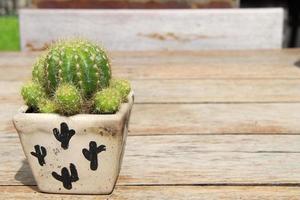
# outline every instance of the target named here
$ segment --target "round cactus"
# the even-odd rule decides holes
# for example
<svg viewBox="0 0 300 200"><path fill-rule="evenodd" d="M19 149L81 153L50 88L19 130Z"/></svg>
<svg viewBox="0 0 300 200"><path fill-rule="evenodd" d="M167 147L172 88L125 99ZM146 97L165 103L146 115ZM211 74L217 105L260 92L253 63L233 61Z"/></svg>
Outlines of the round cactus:
<svg viewBox="0 0 300 200"><path fill-rule="evenodd" d="M40 102L43 98L44 100L45 94L43 88L38 84L33 82L29 82L23 86L21 90L21 94L24 100L27 105L33 107L33 108L37 108L38 106L39 100Z"/></svg>
<svg viewBox="0 0 300 200"><path fill-rule="evenodd" d="M111 88L108 88L96 93L95 98L95 108L96 112L109 114L114 113L118 111L121 103L121 96L119 92L115 89Z"/></svg>
<svg viewBox="0 0 300 200"><path fill-rule="evenodd" d="M57 109L57 104L53 101L48 99L45 99L41 100L38 104L38 108L41 113L53 113L57 112L58 108Z"/></svg>
<svg viewBox="0 0 300 200"><path fill-rule="evenodd" d="M44 88L45 87L47 82L46 75L45 76L46 71L44 69L45 60L46 56L44 53L43 55L39 57L33 67L32 74L32 81L33 81L39 84Z"/></svg>
<svg viewBox="0 0 300 200"><path fill-rule="evenodd" d="M80 93L77 88L73 85L65 83L66 84L61 84L57 89L55 93L55 100L57 104L59 112L63 114L70 115L76 114L79 113L80 110L82 105L82 98Z"/></svg>
<svg viewBox="0 0 300 200"><path fill-rule="evenodd" d="M131 89L128 81L124 80L111 80L111 70L109 60L104 50L100 47L86 40L78 39L60 41L52 45L36 62L33 67L32 76L32 82L25 85L22 89L21 93L26 104L35 111L46 113L52 113L57 112L64 115L71 115L79 113L90 113L94 112L103 113L114 113L119 109L121 102L127 101L127 97Z"/></svg>
<svg viewBox="0 0 300 200"><path fill-rule="evenodd" d="M41 85L45 85L46 90L51 93L54 92L60 83L71 83L78 87L82 94L86 97L91 97L96 91L108 87L111 76L111 72L109 60L103 49L87 41L75 39L77 40L62 41L55 44L49 49L48 53L41 58L37 63L33 71L33 79L39 81ZM45 84L45 79L47 80Z"/></svg>
<svg viewBox="0 0 300 200"><path fill-rule="evenodd" d="M118 91L119 91L120 94L122 99L122 102L126 102L127 101L127 97L131 90L131 88L130 84L128 80L120 79L112 79L110 83L110 87L113 88L114 88Z"/></svg>

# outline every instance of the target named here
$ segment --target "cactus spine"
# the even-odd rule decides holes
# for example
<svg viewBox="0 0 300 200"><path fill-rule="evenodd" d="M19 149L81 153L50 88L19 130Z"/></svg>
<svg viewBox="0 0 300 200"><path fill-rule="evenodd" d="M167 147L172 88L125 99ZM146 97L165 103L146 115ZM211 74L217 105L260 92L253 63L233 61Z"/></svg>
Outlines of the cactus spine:
<svg viewBox="0 0 300 200"><path fill-rule="evenodd" d="M32 82L24 86L21 93L26 104L31 107L36 111L47 113L56 112L65 115L71 115L79 113L92 113L94 112L115 113L120 106L121 102L125 102L130 89L129 81L123 80L117 80L111 81L111 69L109 60L104 50L100 47L86 40L79 39L60 41L52 45L46 53L41 56L33 66L32 77ZM100 102L96 94L102 91L110 90L113 89L117 92L104 92L101 96L106 102ZM106 109L107 104L110 108ZM111 99L112 103L108 103ZM108 95L113 95L112 98Z"/></svg>

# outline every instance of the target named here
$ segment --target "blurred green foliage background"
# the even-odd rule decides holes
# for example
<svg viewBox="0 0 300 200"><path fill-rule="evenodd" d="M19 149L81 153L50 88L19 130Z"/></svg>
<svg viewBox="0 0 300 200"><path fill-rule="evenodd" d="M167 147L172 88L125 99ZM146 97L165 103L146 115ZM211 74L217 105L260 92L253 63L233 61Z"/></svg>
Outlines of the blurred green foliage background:
<svg viewBox="0 0 300 200"><path fill-rule="evenodd" d="M0 51L19 51L20 49L20 43L19 28L19 24L18 17L16 16L0 16Z"/></svg>

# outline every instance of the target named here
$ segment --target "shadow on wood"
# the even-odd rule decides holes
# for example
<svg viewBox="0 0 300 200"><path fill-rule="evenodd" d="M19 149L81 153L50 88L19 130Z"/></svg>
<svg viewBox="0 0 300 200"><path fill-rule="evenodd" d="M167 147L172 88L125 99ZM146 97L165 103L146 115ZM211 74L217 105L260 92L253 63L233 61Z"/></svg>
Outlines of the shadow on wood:
<svg viewBox="0 0 300 200"><path fill-rule="evenodd" d="M36 185L36 183L35 181L32 173L28 163L26 159L25 158L22 162L22 165L15 175L15 180L23 184L28 186L34 190L38 190L37 189L36 187L32 187Z"/></svg>
<svg viewBox="0 0 300 200"><path fill-rule="evenodd" d="M299 67L300 69L300 60L299 60L295 62L295 66Z"/></svg>

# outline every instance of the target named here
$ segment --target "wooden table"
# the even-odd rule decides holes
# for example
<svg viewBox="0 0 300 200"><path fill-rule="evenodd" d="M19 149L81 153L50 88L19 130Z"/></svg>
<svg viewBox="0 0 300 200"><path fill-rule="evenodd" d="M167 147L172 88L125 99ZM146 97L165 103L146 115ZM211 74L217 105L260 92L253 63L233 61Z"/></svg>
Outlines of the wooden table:
<svg viewBox="0 0 300 200"><path fill-rule="evenodd" d="M236 51L170 52L112 52L113 74L131 79L136 96L122 169L115 191L109 196L76 196L79 199L236 199L300 199L300 68L294 64L300 59L300 49L294 50ZM22 103L19 93L20 85L30 77L31 66L37 53L0 53L0 60L0 115L0 199L18 199L71 198L75 196L45 194L37 192L37 188L12 123L11 119Z"/></svg>

